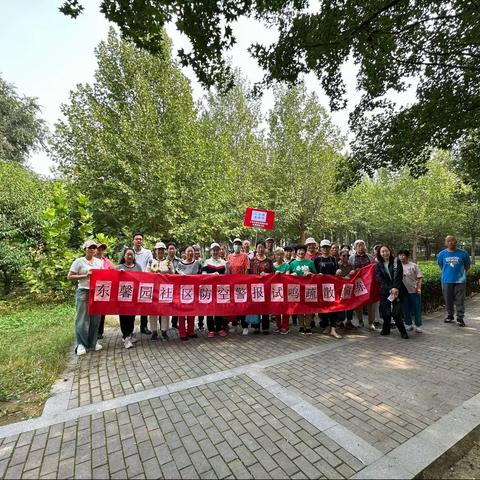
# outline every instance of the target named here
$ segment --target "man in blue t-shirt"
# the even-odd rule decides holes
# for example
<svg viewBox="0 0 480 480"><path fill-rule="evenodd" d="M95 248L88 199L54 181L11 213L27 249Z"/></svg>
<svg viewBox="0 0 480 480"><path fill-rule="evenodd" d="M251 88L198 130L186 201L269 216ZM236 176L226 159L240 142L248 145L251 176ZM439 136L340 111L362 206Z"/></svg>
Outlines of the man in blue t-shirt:
<svg viewBox="0 0 480 480"><path fill-rule="evenodd" d="M437 257L437 262L442 270L441 282L443 294L447 311L446 323L450 323L454 321L454 306L455 304L458 325L464 328L464 305L466 286L466 272L470 267L471 261L467 252L462 249L457 249L457 240L453 235L448 235L445 240L446 249L442 250Z"/></svg>

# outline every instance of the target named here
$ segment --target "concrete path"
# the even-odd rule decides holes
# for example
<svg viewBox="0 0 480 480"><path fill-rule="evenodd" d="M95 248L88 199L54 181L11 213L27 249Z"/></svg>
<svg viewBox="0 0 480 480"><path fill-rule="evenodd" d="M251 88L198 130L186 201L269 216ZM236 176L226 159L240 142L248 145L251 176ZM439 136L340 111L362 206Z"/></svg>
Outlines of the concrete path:
<svg viewBox="0 0 480 480"><path fill-rule="evenodd" d="M395 329L389 338L362 330L338 341L316 332L311 338L292 333L286 336L240 335L235 333L226 338L207 339L203 333L198 339L182 342L177 338L168 341L150 342L145 335L131 350L124 349L117 330L107 331L103 351L72 359L63 378L58 381L41 417L0 427L0 478L288 478L412 478L480 424L480 297L467 303L467 329L443 322L443 313L427 317L422 335L412 332L410 340L401 340Z"/></svg>

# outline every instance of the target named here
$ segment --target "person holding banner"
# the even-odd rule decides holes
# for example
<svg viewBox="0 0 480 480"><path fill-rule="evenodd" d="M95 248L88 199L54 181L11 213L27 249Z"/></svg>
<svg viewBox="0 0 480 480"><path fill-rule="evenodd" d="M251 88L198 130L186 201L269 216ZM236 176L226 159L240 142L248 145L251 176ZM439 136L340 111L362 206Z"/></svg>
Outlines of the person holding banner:
<svg viewBox="0 0 480 480"><path fill-rule="evenodd" d="M295 248L296 258L290 263L290 271L292 275L306 275L315 274L316 270L313 261L305 258L306 252L306 245L297 245ZM299 333L303 335L312 335L311 324L313 320L313 316L310 314L298 314L298 321L300 326Z"/></svg>
<svg viewBox="0 0 480 480"><path fill-rule="evenodd" d="M135 315L119 315L120 327L122 334L122 340L126 349L132 348L135 341L136 341L132 336L134 329ZM131 248L126 248L123 253L122 257L116 269L126 271L142 271L142 268L140 264L136 262L135 250Z"/></svg>
<svg viewBox="0 0 480 480"><path fill-rule="evenodd" d="M187 246L185 250L185 260L181 260L177 265L177 273L183 275L195 275L200 273L201 269L200 262L194 259L194 248L191 246ZM178 319L179 336L182 341L188 340L190 338L198 338L197 334L195 334L194 329L195 316L179 316ZM186 329L185 320L188 324Z"/></svg>
<svg viewBox="0 0 480 480"><path fill-rule="evenodd" d="M272 273L274 273L273 263L271 259L267 257L266 250L266 245L264 241L259 241L256 245L256 252L254 257L250 263L250 274L261 275ZM264 335L270 334L269 327L269 315L262 315L261 317L262 331ZM260 333L260 327L256 326L254 331L255 335Z"/></svg>
<svg viewBox="0 0 480 480"><path fill-rule="evenodd" d="M355 271L349 262L350 253L347 247L340 251L340 259L338 263L337 269L335 274L345 279L350 279L355 273ZM352 323L353 315L353 310L344 311L338 312L338 317L341 322L341 328L345 330L355 330L357 327Z"/></svg>
<svg viewBox="0 0 480 480"><path fill-rule="evenodd" d="M101 344L97 342L98 332L100 320L100 315L89 315L88 308L90 281L90 277L93 269L102 269L103 267L101 260L95 257L97 246L96 242L92 240L88 240L82 245L86 256L75 259L72 264L67 275L67 279L73 281L77 281L76 300L75 332L76 336L76 344L75 353L79 356L86 354L88 350L93 350L98 351L103 348Z"/></svg>
<svg viewBox="0 0 480 480"><path fill-rule="evenodd" d="M377 262L375 266L375 275L377 280L380 284L380 313L383 319L383 323L381 335L390 335L392 317L403 339L409 339L402 317L402 310L401 301L408 292L403 283L403 269L402 264L393 254L389 246L382 244L377 255Z"/></svg>
<svg viewBox="0 0 480 480"><path fill-rule="evenodd" d="M310 238L307 238L305 243L306 247L305 259L312 260L312 261L319 255L318 248L318 244L313 237L308 237Z"/></svg>
<svg viewBox="0 0 480 480"><path fill-rule="evenodd" d="M173 261L168 258L165 258L166 245L162 241L155 243L154 254L155 258L148 267L147 271L151 273L170 274L175 273ZM168 336L167 331L169 327L170 317L168 316L148 315L149 322L149 326L152 333L150 340L154 341L158 340L158 324L160 320L161 334L163 339L168 341Z"/></svg>
<svg viewBox="0 0 480 480"><path fill-rule="evenodd" d="M284 261L285 254L285 250L281 247L277 247L274 252L275 258L273 265L274 270L276 274L290 274L290 267L289 263ZM275 332L277 332L284 335L289 333L289 315L283 314L276 316L276 323L277 327Z"/></svg>
<svg viewBox="0 0 480 480"><path fill-rule="evenodd" d="M210 247L210 251L211 257L204 262L202 269L202 274L214 274L216 275L225 274L227 270L227 264L225 260L220 257L220 245L214 241ZM224 338L227 334L225 330L225 322L223 316L207 316L208 339L215 337L215 333Z"/></svg>

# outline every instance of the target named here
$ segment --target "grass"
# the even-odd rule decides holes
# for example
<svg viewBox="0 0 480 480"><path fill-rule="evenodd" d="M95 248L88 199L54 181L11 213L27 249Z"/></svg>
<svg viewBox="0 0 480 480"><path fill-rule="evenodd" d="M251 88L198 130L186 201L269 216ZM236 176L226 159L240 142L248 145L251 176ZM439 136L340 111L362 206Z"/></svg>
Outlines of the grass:
<svg viewBox="0 0 480 480"><path fill-rule="evenodd" d="M48 397L52 385L64 369L68 351L71 347L74 335L73 327L74 313L74 305L69 303L55 304L30 304L24 301L20 302L0 302L0 365L0 423L7 423L40 414L44 403Z"/></svg>

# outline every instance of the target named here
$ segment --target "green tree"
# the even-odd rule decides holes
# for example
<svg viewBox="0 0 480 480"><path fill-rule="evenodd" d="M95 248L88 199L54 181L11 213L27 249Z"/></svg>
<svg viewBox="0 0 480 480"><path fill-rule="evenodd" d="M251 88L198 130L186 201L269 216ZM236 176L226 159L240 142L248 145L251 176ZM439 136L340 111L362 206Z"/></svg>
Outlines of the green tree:
<svg viewBox="0 0 480 480"><path fill-rule="evenodd" d="M126 2L122 0L102 0L100 8L107 19L117 24L122 32L138 45L156 53L162 50L163 25L174 20L178 30L188 37L192 45L191 52L178 51L182 64L191 66L202 83L207 86L215 84L228 88L233 85L233 73L225 59L229 49L236 43L233 26L240 17L254 17L269 27L278 29L278 39L269 45L252 44L249 51L265 71L264 83L283 81L295 84L304 73L314 72L329 96L332 110L345 107L345 86L340 66L351 57L358 66L357 85L364 93L351 118L351 125L355 133L353 152L357 161L370 173L381 167L400 167L407 164L415 174L424 171L432 147L448 148L467 130L478 126L480 118L480 68L477 63L480 53L480 9L477 3L469 0L440 1L414 0L321 0L317 9L312 9L309 0L278 1L274 0L250 1L227 0L203 1L170 0ZM384 96L390 91L404 92L414 77L418 79L415 104L397 110ZM62 12L75 18L82 10L81 0L66 0L61 7Z"/></svg>
<svg viewBox="0 0 480 480"><path fill-rule="evenodd" d="M96 51L98 64L94 85L79 85L71 95L70 103L62 108L66 120L57 124L51 143L52 151L60 172L71 181L77 191L84 193L91 199L95 224L106 234L129 237L133 230L142 230L155 235L172 236L177 225L181 224L193 210L190 202L196 198L197 158L197 121L189 83L171 59L169 42L165 40L161 55L154 56L119 38L112 29L106 42L101 42Z"/></svg>
<svg viewBox="0 0 480 480"><path fill-rule="evenodd" d="M29 249L40 240L42 224L41 212L47 206L50 196L48 186L50 182L42 180L34 173L24 167L13 162L0 161L0 249L2 253L0 260L0 271L2 275L4 294L8 294L13 286L21 281L22 274L31 261Z"/></svg>
<svg viewBox="0 0 480 480"><path fill-rule="evenodd" d="M45 122L39 118L40 106L35 98L18 95L14 86L8 83L0 77L0 159L4 161L9 161L24 164L29 154L41 147L46 133Z"/></svg>
<svg viewBox="0 0 480 480"><path fill-rule="evenodd" d="M303 242L307 234L326 235L334 228L336 213L334 193L336 184L335 168L341 157L340 153L343 143L337 128L332 123L326 111L320 104L315 94L309 94L304 85L288 89L277 89L275 96L275 104L269 116L268 158L267 163L262 173L267 205L276 211L277 232L284 238L297 239Z"/></svg>

